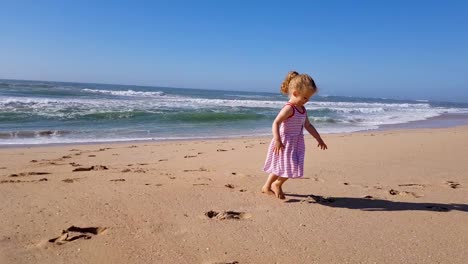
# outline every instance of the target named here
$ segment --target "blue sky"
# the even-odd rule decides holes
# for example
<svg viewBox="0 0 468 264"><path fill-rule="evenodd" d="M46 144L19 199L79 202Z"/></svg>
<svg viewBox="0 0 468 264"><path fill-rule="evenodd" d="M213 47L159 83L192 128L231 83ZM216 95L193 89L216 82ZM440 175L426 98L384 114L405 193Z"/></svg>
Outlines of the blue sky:
<svg viewBox="0 0 468 264"><path fill-rule="evenodd" d="M333 95L468 101L468 1L189 1L87 1L18 1L0 1L0 78L88 82L216 89L264 91L276 92L286 73L292 69L310 74L319 85L321 94Z"/></svg>

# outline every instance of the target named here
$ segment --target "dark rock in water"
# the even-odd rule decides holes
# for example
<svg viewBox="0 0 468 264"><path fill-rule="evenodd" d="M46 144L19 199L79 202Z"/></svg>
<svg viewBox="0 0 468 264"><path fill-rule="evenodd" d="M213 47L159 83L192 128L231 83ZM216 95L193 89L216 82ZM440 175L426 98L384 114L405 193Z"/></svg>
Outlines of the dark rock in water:
<svg viewBox="0 0 468 264"><path fill-rule="evenodd" d="M39 131L37 134L40 136L50 136L54 134L54 131Z"/></svg>

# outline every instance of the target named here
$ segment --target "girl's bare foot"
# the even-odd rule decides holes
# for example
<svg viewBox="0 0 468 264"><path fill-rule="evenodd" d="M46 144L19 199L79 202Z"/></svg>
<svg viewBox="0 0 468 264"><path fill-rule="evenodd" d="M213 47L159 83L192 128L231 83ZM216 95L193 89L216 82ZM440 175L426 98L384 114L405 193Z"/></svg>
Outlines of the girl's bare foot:
<svg viewBox="0 0 468 264"><path fill-rule="evenodd" d="M268 187L267 186L263 186L261 192L269 195L275 195L272 190Z"/></svg>
<svg viewBox="0 0 468 264"><path fill-rule="evenodd" d="M280 184L274 183L273 182L271 190L273 191L276 197L283 200L284 198L285 200L285 197L282 189Z"/></svg>

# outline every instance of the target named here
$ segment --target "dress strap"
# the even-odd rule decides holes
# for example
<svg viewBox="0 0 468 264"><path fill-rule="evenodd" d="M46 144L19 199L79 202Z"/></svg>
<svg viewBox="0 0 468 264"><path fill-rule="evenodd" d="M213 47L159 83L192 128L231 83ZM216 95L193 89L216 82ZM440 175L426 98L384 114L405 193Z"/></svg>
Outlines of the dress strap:
<svg viewBox="0 0 468 264"><path fill-rule="evenodd" d="M291 107L293 111L293 113L286 119L288 119L294 116L296 109L294 105L294 104L287 102L289 103L286 103L283 107L283 108L287 106L287 105L291 106Z"/></svg>
<svg viewBox="0 0 468 264"><path fill-rule="evenodd" d="M306 112L306 110L304 106L300 107L302 108L302 111L299 110L295 104L289 102L284 106L289 105L293 108L293 116L295 111L296 111L300 113L301 114L305 114Z"/></svg>

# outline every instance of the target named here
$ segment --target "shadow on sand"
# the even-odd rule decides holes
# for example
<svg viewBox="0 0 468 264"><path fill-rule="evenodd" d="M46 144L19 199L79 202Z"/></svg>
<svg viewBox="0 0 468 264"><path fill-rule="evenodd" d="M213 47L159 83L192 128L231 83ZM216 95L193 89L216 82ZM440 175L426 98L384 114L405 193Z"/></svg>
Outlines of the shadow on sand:
<svg viewBox="0 0 468 264"><path fill-rule="evenodd" d="M311 194L307 195L297 194L285 193L285 197L296 197L291 199L287 199L285 203L293 203L297 202L304 203L317 203L326 206L338 208L358 209L365 211L401 211L408 210L425 211L448 212L454 210L465 212L468 212L468 204L450 204L428 203L417 203L393 201L370 198L335 197L325 197Z"/></svg>

